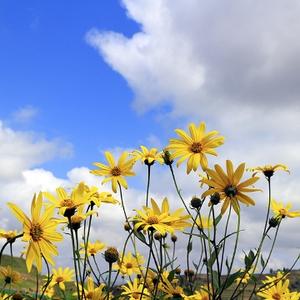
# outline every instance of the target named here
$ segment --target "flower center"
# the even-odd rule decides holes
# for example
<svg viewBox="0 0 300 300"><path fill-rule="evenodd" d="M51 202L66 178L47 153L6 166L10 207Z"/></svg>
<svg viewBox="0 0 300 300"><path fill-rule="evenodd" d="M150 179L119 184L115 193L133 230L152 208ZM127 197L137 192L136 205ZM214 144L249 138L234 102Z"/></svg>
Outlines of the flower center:
<svg viewBox="0 0 300 300"><path fill-rule="evenodd" d="M160 223L159 222L159 220L157 216L149 216L147 220L147 223L151 225L156 224Z"/></svg>
<svg viewBox="0 0 300 300"><path fill-rule="evenodd" d="M94 292L91 291L86 294L86 298L91 299L93 298Z"/></svg>
<svg viewBox="0 0 300 300"><path fill-rule="evenodd" d="M42 235L43 235L43 231L40 225L41 224L32 224L30 230L30 234L32 238L35 242L40 240Z"/></svg>
<svg viewBox="0 0 300 300"><path fill-rule="evenodd" d="M89 251L89 252L91 255L95 255L97 252L95 248L91 248Z"/></svg>
<svg viewBox="0 0 300 300"><path fill-rule="evenodd" d="M276 293L272 295L272 299L276 300L280 300L281 298L281 296L277 293Z"/></svg>
<svg viewBox="0 0 300 300"><path fill-rule="evenodd" d="M133 294L132 292L132 297L135 299L139 299L140 298L140 294L136 292L134 292Z"/></svg>
<svg viewBox="0 0 300 300"><path fill-rule="evenodd" d="M197 142L195 142L190 146L190 150L194 153L201 153L202 149L202 147L201 143Z"/></svg>
<svg viewBox="0 0 300 300"><path fill-rule="evenodd" d="M133 264L129 262L127 263L125 264L127 265L125 265L127 269L131 269L133 266Z"/></svg>
<svg viewBox="0 0 300 300"><path fill-rule="evenodd" d="M237 192L237 188L234 186L230 185L228 186L224 189L224 191L225 193L227 197L228 197L232 198L236 196Z"/></svg>
<svg viewBox="0 0 300 300"><path fill-rule="evenodd" d="M267 178L271 178L269 177L273 176L274 172L274 170L270 169L265 169L263 172L263 173Z"/></svg>
<svg viewBox="0 0 300 300"><path fill-rule="evenodd" d="M113 169L112 167L111 174L113 176L120 176L121 175L121 171L119 167L114 167Z"/></svg>
<svg viewBox="0 0 300 300"><path fill-rule="evenodd" d="M60 206L63 207L71 208L75 206L74 202L72 201L74 200L68 199L64 199L60 202Z"/></svg>
<svg viewBox="0 0 300 300"><path fill-rule="evenodd" d="M64 278L61 276L60 276L56 278L56 282L59 283L64 281Z"/></svg>
<svg viewBox="0 0 300 300"><path fill-rule="evenodd" d="M287 214L287 210L283 208L282 207L279 211L280 215L283 217L285 217Z"/></svg>

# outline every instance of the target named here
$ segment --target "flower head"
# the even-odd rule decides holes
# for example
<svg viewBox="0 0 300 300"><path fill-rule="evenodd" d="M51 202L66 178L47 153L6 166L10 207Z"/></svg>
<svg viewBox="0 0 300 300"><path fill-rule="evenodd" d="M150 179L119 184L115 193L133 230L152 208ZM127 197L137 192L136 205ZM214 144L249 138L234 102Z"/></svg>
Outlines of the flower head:
<svg viewBox="0 0 300 300"><path fill-rule="evenodd" d="M119 260L118 264L114 266L115 271L116 270L120 270L121 274L130 276L133 274L140 274L142 269L144 269L140 266L144 263L144 258L138 253L137 252L137 256L133 256L131 252L127 253L129 254L123 256L121 260Z"/></svg>
<svg viewBox="0 0 300 300"><path fill-rule="evenodd" d="M0 273L3 277L4 280L6 284L14 284L20 282L22 278L20 273L13 270L10 266L5 266L7 267L0 267Z"/></svg>
<svg viewBox="0 0 300 300"><path fill-rule="evenodd" d="M65 282L69 282L73 281L74 274L74 270L73 270L69 268L68 267L63 269L64 268L60 267L57 269L53 269L52 271L53 275L50 286L58 285L60 289L65 290Z"/></svg>
<svg viewBox="0 0 300 300"><path fill-rule="evenodd" d="M286 300L291 299L295 296L295 292L290 292L289 287L289 280L283 278L283 274L281 272L277 272L276 276L267 276L266 280L263 280L262 283L266 285L261 291L256 294L261 297L261 298L273 300L273 299L278 300Z"/></svg>
<svg viewBox="0 0 300 300"><path fill-rule="evenodd" d="M77 208L87 203L89 199L90 195L89 194L85 192L85 185L82 181L73 189L71 193L67 193L67 192L64 188L60 187L56 189L57 196L56 197L50 193L49 192L45 192L43 193L46 198L51 202L50 207L54 207L59 209L59 213L64 216L68 217L72 216L75 212Z"/></svg>
<svg viewBox="0 0 300 300"><path fill-rule="evenodd" d="M140 146L141 150L142 151L137 150L133 151L132 155L134 156L136 160L140 160L145 164L150 166L154 164L155 161L160 162L158 163L163 164L164 160L163 161L162 153L158 152L159 151L155 148L151 148L150 151L147 147L143 146Z"/></svg>
<svg viewBox="0 0 300 300"><path fill-rule="evenodd" d="M200 215L202 216L198 216L196 220L196 225L197 223L198 228L204 229L208 229L212 227L213 225L213 221L207 217Z"/></svg>
<svg viewBox="0 0 300 300"><path fill-rule="evenodd" d="M284 206L283 202L277 202L276 200L272 199L271 204L271 208L276 218L283 218L287 217L291 218L300 217L300 211L290 211L292 205L290 202L285 205Z"/></svg>
<svg viewBox="0 0 300 300"><path fill-rule="evenodd" d="M94 243L88 242L87 247L87 255L89 256L93 256L102 251L106 246L106 245L98 240ZM80 251L81 254L85 254L85 245L86 244L82 243L79 245L84 249Z"/></svg>
<svg viewBox="0 0 300 300"><path fill-rule="evenodd" d="M95 286L92 276L87 278L87 283L86 288L83 288L81 284L79 284L80 292L81 297L84 291L85 298L89 300L104 300L106 296L106 294L103 290L105 286L106 285L102 283L100 286L96 287ZM77 296L77 293L73 294Z"/></svg>
<svg viewBox="0 0 300 300"><path fill-rule="evenodd" d="M139 229L143 229L144 233L148 230L155 230L164 235L169 232L170 233L174 233L175 230L181 230L191 225L187 220L189 219L189 215L183 215L183 209L181 208L172 213L169 210L169 206L167 198L165 198L160 209L154 199L151 199L152 208L144 206L142 210L136 210L137 214L136 216L132 218L134 224L134 228L138 230Z"/></svg>
<svg viewBox="0 0 300 300"><path fill-rule="evenodd" d="M206 133L206 126L204 122L201 122L198 127L194 123L190 123L189 126L190 135L181 129L176 129L175 132L179 135L180 139L171 139L166 149L170 151L173 159L178 158L177 165L178 167L183 161L187 160L187 173L189 174L192 170L196 171L200 164L204 171L208 167L207 154L217 156L215 149L216 148L224 143L224 137L218 135L218 131L211 131Z"/></svg>
<svg viewBox="0 0 300 300"><path fill-rule="evenodd" d="M116 194L118 183L126 189L127 189L127 184L126 180L123 176L133 176L136 174L131 170L135 162L135 158L128 159L128 152L123 152L118 161L118 163L116 163L114 158L112 154L108 150L105 155L108 165L97 162L93 164L99 168L90 172L98 176L103 176L107 177L102 181L102 184L111 180L112 184L112 189Z"/></svg>
<svg viewBox="0 0 300 300"><path fill-rule="evenodd" d="M150 295L148 290L147 288L143 288L143 283L142 285L136 277L131 284L131 282L127 282L127 285L123 285L122 288L123 292L120 294L129 298L127 299L133 300L138 299L142 300L146 299L150 299ZM143 293L143 297L142 295Z"/></svg>
<svg viewBox="0 0 300 300"><path fill-rule="evenodd" d="M261 190L250 187L249 186L253 185L260 177L252 177L246 180L241 182L245 169L245 162L239 165L235 171L232 163L229 159L226 162L226 174L219 164L214 165L216 170L208 169L206 171L210 178L202 178L201 182L206 184L210 187L207 191L202 194L202 198L216 193L218 193L220 197L220 200L225 200L221 209L221 213L224 214L230 204L232 206L236 213L239 213L240 207L239 202L243 203L247 205L256 205L253 199L246 195L246 193L258 191Z"/></svg>
<svg viewBox="0 0 300 300"><path fill-rule="evenodd" d="M49 263L54 264L54 262L51 255L57 255L58 253L56 246L51 242L57 242L63 239L62 235L55 230L58 224L53 217L54 210L52 207L45 209L42 213L42 192L38 196L34 195L31 207L31 219L16 205L8 202L8 206L16 217L23 225L23 241L29 242L26 254L26 263L28 271L30 272L33 262L35 261L38 270L41 271L42 267L42 255Z"/></svg>
<svg viewBox="0 0 300 300"><path fill-rule="evenodd" d="M269 177L273 176L274 172L278 170L282 170L287 172L290 173L288 167L282 164L278 164L276 165L269 165L259 166L254 168L250 168L247 170L254 172L253 175L254 176L259 172L263 173L264 174L266 178L271 178Z"/></svg>
<svg viewBox="0 0 300 300"><path fill-rule="evenodd" d="M5 231L4 229L0 229L0 238L4 238L9 242L13 243L18 235L22 234L20 233L18 233L17 230L13 230Z"/></svg>

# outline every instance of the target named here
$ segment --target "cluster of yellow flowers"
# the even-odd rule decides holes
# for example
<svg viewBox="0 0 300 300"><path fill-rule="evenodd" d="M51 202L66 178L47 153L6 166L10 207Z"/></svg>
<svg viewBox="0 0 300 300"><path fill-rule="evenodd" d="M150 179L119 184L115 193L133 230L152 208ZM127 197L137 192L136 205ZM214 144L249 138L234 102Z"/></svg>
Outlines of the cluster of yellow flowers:
<svg viewBox="0 0 300 300"><path fill-rule="evenodd" d="M174 130L179 137L171 139L163 151L143 146L129 153L124 151L117 160L110 151L104 152L107 164L100 162L93 163L97 168L91 171L93 175L104 177L102 183L111 183L112 192L105 192L81 182L70 190L58 186L55 194L45 191L34 195L31 205L31 215L27 214L19 207L13 203L8 203L8 207L23 226L21 232L0 230L0 237L6 240L0 254L0 264L3 251L8 244L12 250L13 245L20 237L26 244L25 256L28 272L35 266L38 272L42 271L44 262L48 275L32 297L36 299L76 299L80 300L133 299L192 299L196 300L225 299L251 299L253 295L266 299L300 299L300 292L290 291L287 273L278 273L275 277L268 276L261 282L257 280L264 271L272 253L272 249L266 261L262 258L262 251L265 239L274 228L273 247L282 220L287 217L292 218L300 216L300 211L291 211L291 203L286 204L271 198L271 178L277 170L289 171L287 167L281 164L246 169L246 163L241 163L235 168L231 160L227 160L224 167L218 163L211 168L207 156L217 156L216 149L224 143L224 138L216 131L206 131L206 124L202 121L198 126L193 123L189 124L189 132L179 129ZM245 268L233 273L240 231L241 204L254 206L255 202L251 194L262 190L253 186L259 179L259 172L266 177L268 184L268 202L266 219L259 246L245 255ZM98 240L90 241L92 222L102 204L122 205L125 222L124 228L128 235L122 250L109 246ZM150 192L150 175L154 163L165 164L171 173L174 186L183 207L172 210L168 199L164 198L161 203L149 196ZM145 206L135 209L133 214L127 212L122 190L128 188L127 177L134 176L133 166L140 160L148 169ZM175 159L178 167L186 160L186 174L201 170L199 184L204 190L188 202L184 198L178 185L173 167ZM54 256L60 255L56 244L64 239L63 232L67 233L72 250L73 265L74 269L61 267L50 270L49 265L55 265ZM6 284L17 283L22 276L9 267L0 269L5 285L1 292L0 299L15 299L20 294L10 288L6 290ZM187 239L186 253L176 254L177 232L184 232ZM229 257L225 249L227 239L235 236L234 246ZM232 219L236 220L237 229L230 233L228 223ZM180 267L183 262L186 255L186 269L183 276ZM248 296L244 294L251 281L253 288ZM195 252L192 240L200 242L199 248ZM260 260L262 267L256 278L255 271ZM191 255L193 251L198 261L191 264ZM75 291L65 293L75 281ZM146 254L147 258L139 253L138 247ZM105 259L99 264L99 253ZM245 176L245 171L251 171L253 175ZM225 234L220 234L220 223ZM208 215L203 213L204 208L209 211ZM131 243L132 251L126 250ZM118 193L118 200L113 193ZM275 215L270 216L271 209Z"/></svg>

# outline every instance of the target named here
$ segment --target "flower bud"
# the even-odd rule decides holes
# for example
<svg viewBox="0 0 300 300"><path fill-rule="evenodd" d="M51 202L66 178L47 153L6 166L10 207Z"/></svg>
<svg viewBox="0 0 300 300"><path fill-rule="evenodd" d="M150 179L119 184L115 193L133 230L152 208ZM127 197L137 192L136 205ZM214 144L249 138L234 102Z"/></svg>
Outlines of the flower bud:
<svg viewBox="0 0 300 300"><path fill-rule="evenodd" d="M126 231L130 231L131 229L131 227L129 223L127 221L124 225L124 230Z"/></svg>
<svg viewBox="0 0 300 300"><path fill-rule="evenodd" d="M117 249L113 247L109 247L104 253L104 257L107 262L111 264L118 261L119 257L119 254Z"/></svg>
<svg viewBox="0 0 300 300"><path fill-rule="evenodd" d="M154 239L159 240L163 239L162 238L162 235L158 232L157 231L154 235Z"/></svg>
<svg viewBox="0 0 300 300"><path fill-rule="evenodd" d="M176 268L175 271L175 272L178 276L179 274L180 276L181 270L180 268Z"/></svg>
<svg viewBox="0 0 300 300"><path fill-rule="evenodd" d="M219 204L220 200L220 194L216 192L217 193L212 194L210 198L210 202L214 205L215 205Z"/></svg>
<svg viewBox="0 0 300 300"><path fill-rule="evenodd" d="M278 218L273 217L269 219L269 226L274 228L278 226L279 222Z"/></svg>
<svg viewBox="0 0 300 300"><path fill-rule="evenodd" d="M175 160L171 159L171 155L169 151L165 150L163 150L163 154L162 156L164 160L164 162L165 164L171 166L174 161Z"/></svg>
<svg viewBox="0 0 300 300"><path fill-rule="evenodd" d="M202 205L202 200L199 198L194 196L191 201L190 203L193 208L199 209Z"/></svg>
<svg viewBox="0 0 300 300"><path fill-rule="evenodd" d="M177 236L173 234L171 237L171 240L174 244L177 240Z"/></svg>

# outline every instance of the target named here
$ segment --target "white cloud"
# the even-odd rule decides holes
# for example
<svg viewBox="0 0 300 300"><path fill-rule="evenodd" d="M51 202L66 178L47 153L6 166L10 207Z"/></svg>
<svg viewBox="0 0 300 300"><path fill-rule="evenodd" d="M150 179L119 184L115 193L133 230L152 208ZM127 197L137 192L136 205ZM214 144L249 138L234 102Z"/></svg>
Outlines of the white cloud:
<svg viewBox="0 0 300 300"><path fill-rule="evenodd" d="M0 120L0 163L1 167L0 172L0 180L9 180L18 177L22 175L22 171L37 166L54 158L55 157L69 157L72 153L72 146L69 144L59 139L49 140L46 139L33 132L21 131L17 131L5 126Z"/></svg>
<svg viewBox="0 0 300 300"><path fill-rule="evenodd" d="M38 109L32 106L26 106L19 109L13 113L13 121L14 121L18 123L26 123L30 122L33 118L35 118L38 113Z"/></svg>
<svg viewBox="0 0 300 300"><path fill-rule="evenodd" d="M300 43L297 37L300 33L300 6L299 2L265 1L203 1L123 0L127 15L141 26L139 31L128 38L121 33L92 29L86 36L88 43L97 49L106 62L117 72L124 77L135 94L134 107L138 113L153 109L169 103L171 112L159 120L164 124L171 119L172 126L179 126L178 117L184 117L189 120L206 120L209 130L218 129L226 138L226 144L219 150L220 156L215 160L223 164L225 159L233 159L235 163L246 161L249 166L267 164L286 163L291 169L291 175L279 174L274 177L273 196L284 201L291 200L294 204L295 209L299 209L299 197L296 192L300 176L300 145L298 139L300 127L300 88L300 66L298 57ZM245 234L242 239L241 249L249 249L257 246L256 242L261 231L267 197L265 193L257 196L257 205L253 208L243 209ZM292 229L299 226L299 220L286 220L282 226L281 238L278 242L279 251L275 252L272 266L286 266L287 258L286 251L300 252ZM154 195L168 195L174 204L178 199L174 193L168 172L157 170L153 178ZM199 191L194 177L184 177L184 171L179 171L178 177L184 194L188 199ZM186 124L180 124L181 128L186 128ZM262 181L259 185L266 188Z"/></svg>

